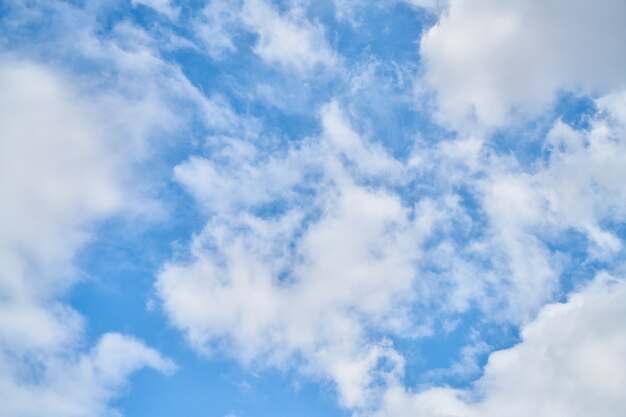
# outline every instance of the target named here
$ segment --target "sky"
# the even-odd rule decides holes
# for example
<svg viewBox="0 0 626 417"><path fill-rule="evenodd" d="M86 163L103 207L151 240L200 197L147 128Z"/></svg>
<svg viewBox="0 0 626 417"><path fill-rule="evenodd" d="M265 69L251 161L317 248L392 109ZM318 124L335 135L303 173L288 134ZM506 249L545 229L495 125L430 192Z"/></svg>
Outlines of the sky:
<svg viewBox="0 0 626 417"><path fill-rule="evenodd" d="M529 417L626 416L626 87L626 3L622 0L107 0L0 0L0 416L15 417Z"/></svg>

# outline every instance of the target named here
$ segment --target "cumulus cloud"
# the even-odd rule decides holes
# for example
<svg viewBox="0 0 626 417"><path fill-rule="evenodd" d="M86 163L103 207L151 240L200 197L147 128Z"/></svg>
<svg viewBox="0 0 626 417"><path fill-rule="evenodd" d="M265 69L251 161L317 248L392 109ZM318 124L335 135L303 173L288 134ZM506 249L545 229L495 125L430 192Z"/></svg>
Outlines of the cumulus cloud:
<svg viewBox="0 0 626 417"><path fill-rule="evenodd" d="M546 302L553 301L560 289L562 255L550 248L549 242L573 229L583 233L590 241L589 257L621 251L621 241L603 226L608 219L623 221L621 183L613 180L623 174L621 133L622 99L613 95L597 102L603 109L587 128L576 130L558 121L546 138L547 159L528 170L509 155L500 155L478 138L457 139L424 149L416 148L416 156L403 163L359 134L350 123L350 118L335 101L322 108L320 115L321 134L278 153L265 153L249 142L228 138L223 150L210 157L193 157L175 169L176 177L194 196L211 219L190 244L190 259L167 263L156 284L169 317L199 351L226 350L245 362L276 366L295 365L303 372L334 381L344 406L367 410L395 377L402 374L404 358L385 338L371 339L371 332L403 337L422 336L432 330L430 319L443 320L476 307L486 322L528 324ZM409 205L398 190L415 179L436 185L438 192ZM478 212L464 204L455 189L466 186L478 206ZM475 355L467 346L465 363L457 365L477 372ZM381 373L382 362L390 360L392 368ZM484 352L486 346L478 341L474 348Z"/></svg>
<svg viewBox="0 0 626 417"><path fill-rule="evenodd" d="M469 417L478 416L516 416L520 415L585 416L597 413L608 416L621 416L626 409L626 399L622 390L626 373L626 335L623 316L626 297L626 284L622 281L602 272L585 288L573 294L566 303L546 305L537 318L522 329L522 342L509 349L495 352L490 355L482 377L469 390L457 390L449 388L430 388L414 394L399 385L386 392L382 408L375 416L422 416L426 417L449 416Z"/></svg>
<svg viewBox="0 0 626 417"><path fill-rule="evenodd" d="M91 221L113 213L121 208L122 194L115 157L105 158L110 151L99 134L89 114L51 73L39 66L27 63L7 61L0 70L0 80L4 93L1 99L0 128L2 132L0 189L3 196L0 240L2 247L2 289L6 296L3 300L3 307L17 314L2 315L13 319L5 321L3 340L25 343L31 340L38 346L47 348L66 338L65 333L76 326L77 320L73 313L61 307L48 310L31 302L62 292L72 282L71 260L75 252L84 242L87 236L84 227ZM23 319L29 323L19 323Z"/></svg>
<svg viewBox="0 0 626 417"><path fill-rule="evenodd" d="M218 59L237 50L235 38L245 32L254 34L257 38L254 44L253 51L268 65L302 76L307 76L319 70L332 70L339 62L339 56L326 39L325 27L319 22L313 22L307 18L307 6L298 2L287 3L284 11L279 11L276 5L265 0L229 0L227 1L210 1L203 9L201 14L195 21L196 36L199 38L201 47L205 49L212 58Z"/></svg>
<svg viewBox="0 0 626 417"><path fill-rule="evenodd" d="M341 74L348 94L315 109L317 128L291 142L274 137L263 121L236 112L265 106L275 86L259 81L257 91L270 91L265 98L226 89L207 98L176 65L161 58L161 34L143 29L128 19L110 21L97 14L107 7L86 1L84 8L64 3L36 2L11 6L4 31L15 33L40 25L41 10L49 11L52 40L14 46L21 60L9 56L0 67L0 189L3 196L0 235L0 412L9 416L50 414L54 416L114 415L108 404L118 396L131 373L145 366L172 373L174 364L132 337L108 332L93 347L84 349L84 317L60 300L76 279L72 258L92 237L90 231L100 220L131 211L152 214L133 167L160 149L156 137L195 130L210 134L205 147L192 145L191 155L173 167L173 176L198 205L205 224L191 236L187 251L179 251L157 274L155 288L170 322L182 331L192 348L204 355L227 354L248 366L289 369L336 386L339 403L359 415L478 416L525 414L587 415L597 408L610 417L625 408L620 394L602 381L621 381L624 346L620 320L625 285L603 273L564 303L541 307L562 295L563 263L571 254L581 264L598 261L616 276L624 241L614 226L626 220L625 166L626 99L621 86L622 55L613 42L595 47L622 30L623 5L607 0L602 7L574 2L528 2L409 1L442 15L421 41L425 79L436 92L440 120L452 129L472 125L494 127L544 108L562 90L593 94L597 112L576 127L557 120L546 135L540 157L529 163L494 147L488 136L459 134L451 139L417 141L410 156L392 154L382 138L371 137L357 101L375 100L382 113L401 107L385 93L360 94L378 82L373 63ZM247 53L300 83L313 73L346 64L327 42L325 25L310 18L309 2L210 1L190 22L196 33L189 35L216 63L230 53ZM400 340L419 350L420 338L451 331L467 312L475 319L471 340L451 367L423 375L438 380L453 373L467 379L482 373L477 361L491 348L480 337L481 326L523 326L521 343L491 355L482 375L469 389L405 386L405 360ZM185 19L169 1L136 1L177 19ZM574 231L584 249L573 255L556 244ZM359 1L336 1L337 19L366 4ZM401 78L415 67L402 68L390 64ZM584 20L587 29L574 33ZM589 370L590 357L599 365Z"/></svg>
<svg viewBox="0 0 626 417"><path fill-rule="evenodd" d="M14 353L3 351L0 357L0 412L7 416L34 417L43 414L57 417L113 416L118 414L106 405L117 397L121 388L125 386L128 376L140 368L149 367L165 373L173 372L175 368L172 362L162 357L158 352L145 346L140 342L130 337L115 333L106 333L91 351L79 355L73 354L69 357L49 355L39 351L40 360L46 360L41 369L34 369L15 361Z"/></svg>
<svg viewBox="0 0 626 417"><path fill-rule="evenodd" d="M118 168L115 157L101 157L110 152L103 137L94 128L93 114L85 107L76 104L76 100L51 73L37 65L7 60L0 70L0 80L3 90L1 119L2 141L0 186L3 194L2 238L3 254L13 259L23 259L19 264L8 260L2 263L5 268L11 268L10 276L19 276L33 270L43 273L54 268L54 262L66 263L85 237L80 230L73 230L68 226L85 221L112 213L120 208L122 196L119 178L114 174ZM49 285L37 286L37 290L49 291L57 286L52 281Z"/></svg>
<svg viewBox="0 0 626 417"><path fill-rule="evenodd" d="M496 316L509 321L522 323L534 316L539 307L553 298L560 290L566 248L555 250L553 245L563 241L567 233L577 233L589 261L615 262L623 254L623 240L613 226L625 220L622 182L617 179L626 174L624 155L623 93L616 92L596 100L597 114L587 119L588 127L575 128L558 119L545 135L540 157L531 164L522 163L514 155L498 152L488 140L470 136L441 142L435 147L422 148L418 146L410 163L416 169L430 174L441 191L464 187L470 194L474 208L461 204L461 212L468 221L455 224L457 235L463 236L464 230L474 230L473 236L459 240L445 240L429 252L428 258L454 282L454 286L462 295L459 306L468 301L476 302L486 311L498 310Z"/></svg>
<svg viewBox="0 0 626 417"><path fill-rule="evenodd" d="M82 316L56 299L72 285L76 274L72 266L73 255L87 241L89 224L122 209L124 190L120 175L128 168L115 155L112 142L108 142L95 109L70 88L60 76L38 64L7 59L0 68L0 87L4 93L0 99L0 190L3 216L0 220L0 339L0 412L7 416L34 416L44 414L55 416L99 416L109 414L107 402L114 397L131 372L145 366L164 371L173 369L171 363L136 340L117 334L104 335L89 354L77 354L83 328Z"/></svg>
<svg viewBox="0 0 626 417"><path fill-rule="evenodd" d="M591 120L589 128L577 130L558 120L546 137L544 146L549 155L548 160L535 166L533 174L520 172L507 175L498 168L491 179L483 184L485 192L485 208L490 215L494 226L500 233L504 245L511 248L510 254L518 253L519 258L516 262L521 270L531 267L531 273L524 274L523 282L529 286L535 278L536 286L527 288L529 294L540 295L542 286L556 278L541 280L540 276L550 277L550 262L548 257L530 256L532 251L546 252L540 247L560 231L575 230L587 236L590 258L610 259L620 253L623 243L606 224L610 222L623 222L626 218L623 184L619 180L626 172L623 126L617 114L621 113L623 103L612 94L613 105L609 106L603 105L606 99L598 99L598 106L605 106L598 116ZM530 231L536 238L524 235ZM535 258L539 263L528 262Z"/></svg>
<svg viewBox="0 0 626 417"><path fill-rule="evenodd" d="M229 142L232 164L220 169L211 160L195 157L176 168L176 176L212 215L202 232L192 240L189 261L172 262L166 265L158 277L157 290L172 322L184 331L193 346L206 353L219 346L244 361L274 366L296 366L304 373L336 382L342 404L349 407L362 406L371 401L370 390L375 388L386 373L395 371L402 361L387 340L368 336L373 328L394 332L406 329L416 262L419 257L419 245L429 234L433 223L438 220L434 205L427 201L409 208L396 196L382 188L360 185L356 178L397 182L402 167L382 150L365 141L352 127L336 103L331 103L321 111L323 133L300 147L288 150L281 157L255 158L254 151L243 145L234 148ZM272 204L278 206L264 216L255 211L258 207ZM391 370L380 364L387 361Z"/></svg>
<svg viewBox="0 0 626 417"><path fill-rule="evenodd" d="M420 48L425 68L425 80L435 89L440 116L445 122L455 124L471 122L492 126L508 122L513 113L535 115L553 101L557 93L564 90L576 92L602 94L624 86L624 71L626 67L626 54L617 39L625 37L623 22L626 16L626 6L621 0L609 0L597 2L555 0L522 2L513 0L501 1L482 0L477 2L452 0L435 25L427 31L421 40Z"/></svg>
<svg viewBox="0 0 626 417"><path fill-rule="evenodd" d="M186 81L183 76L152 53L153 39L125 21L113 27L110 39L102 40L95 36L98 10L48 2L44 7L63 30L54 25L45 29L49 38L39 44L17 43L13 55L3 54L0 72L0 188L3 215L0 220L0 339L1 414L9 416L100 416L116 414L108 403L118 396L129 375L140 368L150 367L166 373L174 370L171 362L133 338L114 333L104 335L90 351L84 352L84 318L61 299L79 277L73 262L75 256L93 237L91 231L99 221L120 214L153 216L155 210L144 184L135 184L135 166L151 154L150 140L179 125L172 107L186 105L173 94L183 92L191 105L214 116L214 107ZM6 25L17 33L37 24L40 14L33 11L37 4L17 4L8 9ZM72 73L72 66L58 65L64 57L96 66L107 74L94 79L88 73ZM46 59L45 51L51 48L57 52L56 57ZM66 42L70 35L77 42Z"/></svg>
<svg viewBox="0 0 626 417"><path fill-rule="evenodd" d="M283 14L279 13L274 6L263 0L246 0L243 5L242 14L242 20L245 26L258 35L258 40L255 46L255 52L267 63L273 64L305 74L309 73L319 68L331 68L338 63L338 57L328 43L325 36L324 27L318 23L311 23L306 17L305 10L296 5Z"/></svg>

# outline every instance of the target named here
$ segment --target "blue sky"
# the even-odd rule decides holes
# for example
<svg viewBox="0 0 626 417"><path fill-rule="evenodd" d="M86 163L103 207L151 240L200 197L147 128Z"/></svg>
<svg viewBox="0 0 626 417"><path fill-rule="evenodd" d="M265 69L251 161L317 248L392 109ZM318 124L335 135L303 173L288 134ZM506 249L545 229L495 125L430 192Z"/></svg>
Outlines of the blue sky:
<svg viewBox="0 0 626 417"><path fill-rule="evenodd" d="M396 417L623 416L626 412L626 291L625 272L626 168L626 4L621 0L584 1L450 0L200 0L20 1L0 3L0 415L70 417L244 417L317 416Z"/></svg>

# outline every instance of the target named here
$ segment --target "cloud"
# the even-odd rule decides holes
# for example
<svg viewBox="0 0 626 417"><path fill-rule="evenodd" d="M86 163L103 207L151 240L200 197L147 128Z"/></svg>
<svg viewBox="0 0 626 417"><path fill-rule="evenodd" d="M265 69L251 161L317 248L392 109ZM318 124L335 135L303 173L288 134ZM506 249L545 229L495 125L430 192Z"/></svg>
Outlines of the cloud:
<svg viewBox="0 0 626 417"><path fill-rule="evenodd" d="M623 22L626 17L626 7L621 0L609 0L598 2L552 0L548 2L532 1L527 2L482 0L477 2L453 0L435 25L426 32L421 40L420 49L424 62L425 80L435 89L440 119L457 126L469 122L489 126L496 126L510 121L513 114L535 115L554 101L556 94L563 90L576 92L602 94L625 86L626 53L616 39L625 36Z"/></svg>
<svg viewBox="0 0 626 417"><path fill-rule="evenodd" d="M117 158L94 107L73 91L61 77L43 66L29 62L5 59L0 69L0 87L3 92L0 102L0 190L3 216L0 220L0 339L0 414L8 416L35 416L43 413L53 416L92 416L108 415L107 401L114 398L130 373L146 365L162 371L171 370L173 365L156 352L131 338L117 334L104 335L90 354L77 354L77 346L81 341L83 326L82 316L56 299L73 284L76 275L72 265L74 255L87 241L91 223L122 210L125 192L121 176L127 169L123 161Z"/></svg>
<svg viewBox="0 0 626 417"><path fill-rule="evenodd" d="M583 269L598 261L615 276L624 251L618 227L626 217L624 190L626 98L620 87L621 57L611 47L592 48L582 36L598 42L618 24L610 19L598 32L555 41L550 37L567 35L584 14L594 28L608 11L575 3L571 10L555 12L551 2L543 18L537 5L482 1L472 8L455 0L443 11L444 2L412 1L412 5L443 13L422 41L426 80L436 91L441 120L451 128L473 123L490 128L546 107L562 89L593 94L597 111L582 127L555 121L533 162L497 148L488 136L459 134L451 139L417 141L411 156L389 151L389 137L406 134L408 125L390 126L406 116L390 116L408 102L406 75L416 67L368 61L340 74L343 95L313 110L296 88L283 96L264 78L249 75L253 93L223 90L208 97L188 80L180 67L160 56L172 34L142 28L129 19L103 19L107 6L88 1L83 8L64 3L37 2L12 6L3 33L6 44L16 52L0 65L0 192L5 196L0 224L0 382L7 393L2 414L25 415L112 415L111 401L121 394L131 373L146 366L168 374L174 364L130 336L110 333L85 349L84 318L62 300L77 278L72 259L93 238L91 230L104 219L127 214L162 215L150 195L153 177L137 175L138 167L163 150L172 135L210 135L203 146L185 143L166 158L192 153L173 168L173 178L194 198L205 224L191 236L188 248L164 263L154 285L168 318L198 353L230 355L248 367L285 369L336 386L339 404L361 415L490 416L512 404L528 414L568 413L570 407L612 403L606 415L621 407L617 394L587 388L574 359L588 353L598 358L602 372L612 378L602 360L623 354L621 342L603 344L619 332L618 320L594 329L590 323L618 315L624 285L601 277L564 303L541 308L563 294L564 263L576 261ZM211 2L189 22L198 33L190 35L216 62L250 42L251 52L289 78L291 87L317 71L348 65L328 43L325 25L308 17L308 2ZM438 381L451 376L467 380L481 374L480 360L491 348L479 337L482 328L523 326L523 340L514 347L492 354L483 374L471 388L456 390L443 386L414 390L403 381L410 356L403 343L419 351L421 338L452 331L467 318L471 323L469 346L461 346L452 367L422 375L424 381ZM314 124L295 140L272 136L274 123ZM568 49L575 42L603 68L596 74ZM21 43L15 40L35 27L50 39ZM582 249L557 247L574 232ZM238 112L263 113L270 102L272 116L264 121ZM336 2L347 13L365 2ZM529 372L551 370L539 385ZM550 388L572 374L576 384ZM621 16L622 6L606 1L615 14ZM554 392L555 402L535 389ZM526 409L533 395L537 409ZM172 4L151 2L156 9Z"/></svg>
<svg viewBox="0 0 626 417"><path fill-rule="evenodd" d="M382 409L375 416L417 416L432 417L453 415L457 417L538 415L563 416L585 416L599 412L607 416L621 416L626 408L626 400L621 389L626 381L626 334L623 320L626 297L626 286L623 280L616 279L602 272L586 287L570 296L566 303L546 305L537 318L522 329L522 342L509 349L495 352L490 355L482 377L469 390L456 390L449 388L430 388L414 394L397 385L386 393Z"/></svg>
<svg viewBox="0 0 626 417"><path fill-rule="evenodd" d="M233 53L238 50L236 39L243 33L250 33L257 36L252 49L266 64L302 76L308 76L318 71L333 70L339 64L339 56L326 39L325 28L321 22L312 22L306 17L306 6L296 2L289 3L284 11L279 11L274 3L264 0L230 0L226 1L210 1L203 9L201 15L193 22L201 49L205 49L213 59L219 60L229 53Z"/></svg>
<svg viewBox="0 0 626 417"><path fill-rule="evenodd" d="M353 128L337 104L332 102L321 110L323 133L297 147L285 150L282 155L259 158L254 146L228 141L226 165L208 159L195 157L176 168L176 175L211 216L204 228L191 242L189 259L167 263L158 277L156 288L171 322L182 330L196 349L207 354L216 349L233 355L244 362L262 366L295 367L305 374L336 382L343 406L354 407L368 404L385 374L394 372L403 362L385 338L371 338L368 333L373 329L395 332L406 331L413 284L420 243L430 234L432 224L438 221L435 207L428 200L409 208L395 195L382 187L360 185L361 181L400 182L402 166L379 148L365 141ZM266 215L259 214L258 208L273 205Z"/></svg>
<svg viewBox="0 0 626 417"><path fill-rule="evenodd" d="M24 33L42 17L32 9L43 7L53 24L40 30L48 35L45 41L34 44L10 37L5 38L14 52L2 56L0 69L0 183L3 215L0 219L0 368L1 415L9 416L99 416L118 415L109 402L120 395L130 374L146 366L162 372L172 372L173 364L157 352L131 337L113 333L103 335L92 349L85 351L84 318L62 300L79 276L73 261L76 253L93 239L92 230L102 220L118 215L151 217L159 212L147 190L151 187L147 181L136 181L137 166L155 151L154 140L179 125L180 120L173 110L188 106L205 111L207 119L215 115L214 108L175 68L164 63L153 51L154 39L126 22L114 25L108 39L96 36L98 10L57 3L13 5L6 17L7 27L17 33ZM53 58L45 54L50 48L56 52ZM80 72L67 61L82 68ZM89 71L96 67L97 77Z"/></svg>
<svg viewBox="0 0 626 417"><path fill-rule="evenodd" d="M327 42L323 25L319 23L311 23L306 17L305 12L302 8L295 6L282 14L277 11L274 6L263 0L245 0L242 9L242 21L247 29L257 34L258 38L254 50L266 63L293 70L300 74L306 75L318 69L332 69L338 62L338 57L336 53Z"/></svg>
<svg viewBox="0 0 626 417"><path fill-rule="evenodd" d="M212 58L216 59L220 58L229 52L234 52L236 49L233 38L239 25L239 14L241 6L238 1L231 1L215 0L207 3L201 14L197 19L195 25L196 33Z"/></svg>
<svg viewBox="0 0 626 417"><path fill-rule="evenodd" d="M194 348L209 355L216 349L258 366L296 367L302 373L335 382L343 407L369 410L404 371L404 358L385 337L372 338L371 333L403 338L422 337L471 309L478 311L485 322L522 325L532 320L541 307L558 296L564 254L555 252L549 244L573 229L589 237L589 259L599 254L620 253L621 241L603 226L607 220L623 220L621 184L613 179L624 169L621 133L622 97L614 95L598 101L603 110L584 129L576 130L558 121L545 139L549 157L528 169L511 156L490 149L488 142L476 138L456 139L415 151L422 161L414 164L415 156L404 162L394 158L355 130L350 117L335 101L320 110L321 133L281 152L267 152L247 141L229 138L223 142L223 149L209 157L194 156L174 169L177 180L191 192L210 219L191 242L189 256L166 264L157 281L157 290L172 323L182 329ZM461 362L431 377L453 372L462 376L478 374L477 358L488 347L478 339L461 351ZM404 197L414 181L431 185L437 192L421 196L412 206ZM457 192L465 187L477 207L470 207ZM383 372L385 360L393 364ZM586 201L574 208L574 200Z"/></svg>
<svg viewBox="0 0 626 417"><path fill-rule="evenodd" d="M626 220L623 184L618 179L626 173L623 123L624 103L622 91L595 100L599 113L587 119L588 127L575 128L558 119L544 137L541 154L530 164L521 162L515 155L498 152L488 140L469 136L441 142L436 147L416 148L413 166L429 181L433 181L442 192L462 189L468 196L459 211L467 221L456 223L452 232L426 256L447 278L462 295L454 305L462 306L469 302L478 306L490 316L521 324L534 317L538 308L559 293L562 279L567 279L564 268L570 256L577 257L582 255L570 253L571 248L559 246L577 234L577 244L583 248L585 259L576 262L606 262L612 266L623 254L623 239L614 226ZM464 234L471 229L471 235Z"/></svg>
<svg viewBox="0 0 626 417"><path fill-rule="evenodd" d="M492 179L484 183L485 207L491 218L495 228L500 231L505 246L510 246L512 253L518 253L520 257L517 263L531 268L534 264L528 260L541 258L528 255L533 245L537 250L561 231L574 230L585 235L589 239L589 258L607 261L621 253L623 242L608 226L606 222L623 222L626 218L623 184L618 179L625 173L626 153L622 122L616 115L623 111L623 100L617 99L622 93L610 95L612 106L605 106L606 98L599 99L600 113L591 120L588 128L576 130L560 121L556 122L545 139L544 148L548 155L544 163L539 163L533 167L533 173L512 172L507 167L508 175L499 168L492 175ZM542 274L536 269L532 274L524 274L524 282L531 283L531 276L537 277ZM528 288L530 293L540 294L543 281L533 289ZM529 231L539 240L522 238ZM544 269L548 275L549 267L546 263ZM525 246L517 246L524 242Z"/></svg>
<svg viewBox="0 0 626 417"><path fill-rule="evenodd" d="M105 157L112 151L97 130L87 106L78 105L77 100L53 74L38 65L7 60L0 70L0 81L4 93L1 99L0 128L2 132L0 159L1 163L0 189L4 200L1 232L3 289L17 301L62 292L71 282L71 260L77 248L84 243L87 235L84 228L90 221L115 213L122 206L123 192L117 172L121 168L113 155ZM43 337L39 326L25 326L21 331L32 331L35 338Z"/></svg>

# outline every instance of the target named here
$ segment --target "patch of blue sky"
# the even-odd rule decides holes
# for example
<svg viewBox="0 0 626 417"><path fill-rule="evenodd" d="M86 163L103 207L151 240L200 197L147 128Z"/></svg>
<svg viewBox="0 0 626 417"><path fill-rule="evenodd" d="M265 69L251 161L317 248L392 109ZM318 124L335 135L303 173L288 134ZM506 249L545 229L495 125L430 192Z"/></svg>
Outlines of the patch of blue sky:
<svg viewBox="0 0 626 417"><path fill-rule="evenodd" d="M590 128L590 121L593 116L597 114L597 107L591 96L577 94L572 92L564 92L559 95L556 103L554 111L557 117L561 119L565 123L577 130L585 130Z"/></svg>
<svg viewBox="0 0 626 417"><path fill-rule="evenodd" d="M424 10L417 10L404 2L392 1L390 2L379 2L371 7L355 6L353 21L348 20L336 22L332 27L330 36L331 42L346 59L354 63L360 63L375 60L397 63L411 62L413 64L419 64L419 39L424 29L435 23L433 17Z"/></svg>
<svg viewBox="0 0 626 417"><path fill-rule="evenodd" d="M426 336L407 338L385 335L393 341L393 345L402 355L406 361L404 380L405 385L414 389L443 384L457 388L468 388L482 375L482 369L490 353L494 351L509 348L520 341L519 329L506 323L490 321L484 316L484 312L472 308L462 313L447 315L437 314L429 317L426 311L419 313L425 322L434 319L433 333ZM444 317L446 322L439 322Z"/></svg>
<svg viewBox="0 0 626 417"><path fill-rule="evenodd" d="M148 415L163 417L175 417L183 415L190 417L223 417L227 416L248 417L290 417L296 415L306 417L322 416L337 417L348 417L350 412L336 408L336 397L331 388L311 381L301 376L278 371L256 371L249 369L242 369L237 363L217 357L205 358L190 352L183 342L172 341L158 347L166 354L176 358L178 369L175 374L165 377L149 371L142 371L129 380L133 390L126 396L116 401L115 405L124 411L125 417L140 417ZM167 339L176 338L176 334L166 334Z"/></svg>
<svg viewBox="0 0 626 417"><path fill-rule="evenodd" d="M578 230L570 229L543 241L553 255L559 266L560 272L560 279L559 292L556 297L559 302L565 302L569 294L587 283L599 272L611 269L611 262L590 257L590 243L586 235Z"/></svg>
<svg viewBox="0 0 626 417"><path fill-rule="evenodd" d="M554 117L543 117L527 121L521 125L500 129L491 136L490 146L498 155L513 157L522 170L530 170L540 167L545 155L545 140L546 136L553 125Z"/></svg>
<svg viewBox="0 0 626 417"><path fill-rule="evenodd" d="M452 189L458 199L458 203L467 219L460 219L456 218L452 219L453 225L448 236L452 241L461 246L470 242L479 241L485 238L489 225L489 219L477 195L477 191L470 184L460 184Z"/></svg>
<svg viewBox="0 0 626 417"><path fill-rule="evenodd" d="M181 68L183 72L192 83L208 96L219 96L239 115L261 120L258 134L246 139L257 144L262 144L261 140L271 140L285 149L291 144L319 133L318 113L320 106L332 98L334 89L332 79L317 85L313 92L311 86L295 76L286 75L266 67L250 49L252 40L248 40L248 48L238 48L237 52L217 61L200 52L186 49L170 53L171 57ZM262 146L259 151L269 151L277 149Z"/></svg>
<svg viewBox="0 0 626 417"><path fill-rule="evenodd" d="M134 375L129 382L133 390L115 402L114 406L122 409L126 417L140 417L148 415L163 417L174 417L182 415L190 417L224 417L230 415L240 417L289 417L295 415L307 417L319 416L340 417L351 415L347 412L337 408L335 395L331 388L322 386L298 375L276 371L255 371L251 369L243 369L235 362L215 356L210 358L201 357L190 351L183 341L179 339L173 330L162 332L160 342L153 337L150 341L168 356L175 357L178 368L176 373L166 377L147 370Z"/></svg>
<svg viewBox="0 0 626 417"><path fill-rule="evenodd" d="M526 121L499 129L490 137L491 145L496 152L502 155L511 155L518 161L523 169L531 171L542 166L550 156L551 150L545 147L546 136L556 121L560 120L576 130L584 130L589 128L591 119L598 111L591 97L564 91L559 94L552 110L536 117L526 118Z"/></svg>
<svg viewBox="0 0 626 417"><path fill-rule="evenodd" d="M162 266L163 259L175 258L183 260L187 252L180 249L196 231L200 229L204 223L204 219L189 196L175 184L171 184L168 191L162 190L160 197L168 199L167 222L117 217L108 220L99 225L92 232L97 238L76 255L76 265L82 272L82 279L72 290L69 296L69 301L77 310L88 318L87 334L92 342L105 332L120 331L144 337L150 337L153 330L161 328L163 324L161 315L148 307L153 297L154 276Z"/></svg>
<svg viewBox="0 0 626 417"><path fill-rule="evenodd" d="M321 106L336 97L358 117L359 130L367 132L372 140L382 142L396 157L407 156L413 139L411 133L419 130L427 137L439 137L442 133L425 113L416 112L412 102L412 76L399 66L418 56L417 40L423 28L413 9L401 3L376 7L376 11L382 13L385 19L372 12L366 16L367 33L349 24L332 24L333 14L328 12L333 8L320 5L311 6L313 18L318 17L323 21L331 18L331 27L338 27L333 36L337 39L337 50L347 61L346 71L353 76L372 76L360 90L345 84L345 74L336 75L323 73L313 75L313 80L266 66L253 51L256 37L241 30L233 37L234 51L228 51L217 60L200 51L186 48L163 53L179 65L190 81L208 95L222 94L238 113L262 117L265 129L285 138L290 143L316 133L318 113ZM388 27L371 29L369 23L384 21ZM403 38L394 43L386 42L399 37ZM412 42L405 42L408 37Z"/></svg>
<svg viewBox="0 0 626 417"><path fill-rule="evenodd" d="M413 66L410 72L387 62L372 60L359 68L356 77L364 77L363 85L349 86L338 92L339 102L351 111L356 120L355 128L371 141L383 145L391 155L401 160L405 160L412 154L417 134L428 143L434 143L445 138L447 133L433 122L430 115L420 111L414 102L414 86L411 72L416 71Z"/></svg>

